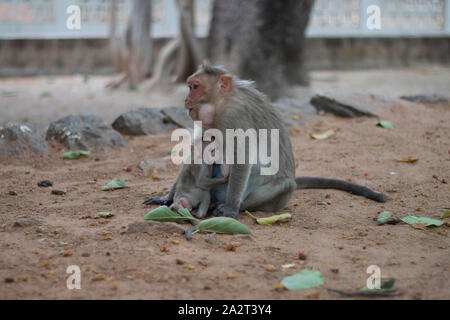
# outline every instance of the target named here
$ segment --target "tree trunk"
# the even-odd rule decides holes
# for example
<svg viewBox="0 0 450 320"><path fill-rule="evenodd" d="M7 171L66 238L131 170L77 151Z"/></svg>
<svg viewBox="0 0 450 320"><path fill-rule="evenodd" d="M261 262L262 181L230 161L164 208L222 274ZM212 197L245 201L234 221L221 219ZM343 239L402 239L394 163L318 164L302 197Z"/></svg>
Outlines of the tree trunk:
<svg viewBox="0 0 450 320"><path fill-rule="evenodd" d="M151 53L152 48L151 31L151 0L133 0L132 10L128 21L125 33L122 37L117 38L117 5L116 0L111 0L111 14L110 39L113 63L120 71L125 73L124 79L118 82L119 86L124 80L128 80L130 87L134 87L148 75L150 71Z"/></svg>
<svg viewBox="0 0 450 320"><path fill-rule="evenodd" d="M197 40L194 29L195 24L194 19L194 0L177 0L177 4L179 13L179 36L175 39L168 42L160 51L155 64L153 76L143 87L149 90L156 86L163 86L169 83L178 82L184 82L188 76L196 70L203 56L202 49Z"/></svg>
<svg viewBox="0 0 450 320"><path fill-rule="evenodd" d="M208 56L213 63L223 64L234 73L243 78L254 80L258 88L273 99L282 96L289 85L307 83L307 76L302 61L304 34L309 19L309 15L313 4L313 0L287 0L283 1L263 0L227 0L229 1L214 1L213 14L208 41Z"/></svg>
<svg viewBox="0 0 450 320"><path fill-rule="evenodd" d="M194 17L194 0L177 0L177 3L179 11L180 43L177 60L175 79L176 82L180 82L185 81L187 77L195 71L203 57L202 51L196 37L194 29L195 24Z"/></svg>

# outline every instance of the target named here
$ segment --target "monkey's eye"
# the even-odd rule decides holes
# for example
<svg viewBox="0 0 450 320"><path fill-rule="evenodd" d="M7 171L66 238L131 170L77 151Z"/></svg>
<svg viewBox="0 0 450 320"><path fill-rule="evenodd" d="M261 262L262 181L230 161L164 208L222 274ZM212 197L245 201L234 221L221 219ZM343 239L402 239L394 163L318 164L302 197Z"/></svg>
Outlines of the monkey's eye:
<svg viewBox="0 0 450 320"><path fill-rule="evenodd" d="M197 83L193 83L192 85L192 89L196 90L197 88L198 90L199 84Z"/></svg>

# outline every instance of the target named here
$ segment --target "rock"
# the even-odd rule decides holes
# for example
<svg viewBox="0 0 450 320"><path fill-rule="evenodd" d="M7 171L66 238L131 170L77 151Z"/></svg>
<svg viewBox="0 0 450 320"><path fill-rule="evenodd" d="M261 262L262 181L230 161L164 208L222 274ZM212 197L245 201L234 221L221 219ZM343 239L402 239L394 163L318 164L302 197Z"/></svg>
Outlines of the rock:
<svg viewBox="0 0 450 320"><path fill-rule="evenodd" d="M145 159L140 162L138 166L141 170L143 170L144 174L147 175L161 171L163 171L167 169L167 160L171 158L169 157L165 157L161 158L153 158Z"/></svg>
<svg viewBox="0 0 450 320"><path fill-rule="evenodd" d="M123 134L132 135L140 135L155 134L176 128L176 126L168 121L165 116L161 113L160 109L154 108L139 108L139 109L130 111L120 115L112 124L113 128Z"/></svg>
<svg viewBox="0 0 450 320"><path fill-rule="evenodd" d="M339 116L352 118L361 116L378 117L383 110L391 110L395 107L400 106L404 106L414 108L418 108L417 104L410 103L403 100L390 98L380 95L366 93L352 92L335 92L331 93L318 94L311 98L311 104L319 111L329 112Z"/></svg>
<svg viewBox="0 0 450 320"><path fill-rule="evenodd" d="M53 185L52 181L48 180L44 180L37 183L39 184L36 184L40 187L48 187L53 186Z"/></svg>
<svg viewBox="0 0 450 320"><path fill-rule="evenodd" d="M44 139L38 136L36 132L33 127L26 125L15 123L8 123L6 126L0 127L0 154L8 154L23 157L29 152L37 154L42 154L48 152L47 146Z"/></svg>
<svg viewBox="0 0 450 320"><path fill-rule="evenodd" d="M432 104L441 103L447 103L449 102L449 98L450 97L437 94L430 94L426 95L411 95L401 96L400 99L406 100L411 102L426 103Z"/></svg>
<svg viewBox="0 0 450 320"><path fill-rule="evenodd" d="M206 242L213 245L218 244L219 242L216 236L216 233L208 233L205 239L205 243Z"/></svg>
<svg viewBox="0 0 450 320"><path fill-rule="evenodd" d="M113 128L123 134L132 135L139 135L156 134L171 130L178 128L188 128L193 127L193 122L188 115L185 108L181 106L173 106L160 109L150 107L133 110L120 115L112 124Z"/></svg>
<svg viewBox="0 0 450 320"><path fill-rule="evenodd" d="M316 109L307 101L303 101L298 99L286 98L280 98L273 104L275 108L279 111L285 124L289 126L295 126L299 124L306 124L306 118L317 115L318 113Z"/></svg>
<svg viewBox="0 0 450 320"><path fill-rule="evenodd" d="M53 190L52 189L51 194L56 195L66 195L67 192L63 190Z"/></svg>
<svg viewBox="0 0 450 320"><path fill-rule="evenodd" d="M188 113L186 109L182 106L170 106L172 107L167 107L160 109L161 113L165 116L167 120L175 125L180 128L193 128L193 122Z"/></svg>
<svg viewBox="0 0 450 320"><path fill-rule="evenodd" d="M46 234L50 233L50 230L45 226L40 226L36 228L36 232L39 233Z"/></svg>
<svg viewBox="0 0 450 320"><path fill-rule="evenodd" d="M14 223L13 226L16 227L27 227L31 226L40 225L42 224L42 221L39 220L34 218L26 218L19 220Z"/></svg>
<svg viewBox="0 0 450 320"><path fill-rule="evenodd" d="M127 143L119 133L108 126L104 120L97 116L91 115L70 115L50 124L46 136L46 140L55 140L59 142L69 149L88 149L93 148L97 150L104 151L114 147L127 146Z"/></svg>

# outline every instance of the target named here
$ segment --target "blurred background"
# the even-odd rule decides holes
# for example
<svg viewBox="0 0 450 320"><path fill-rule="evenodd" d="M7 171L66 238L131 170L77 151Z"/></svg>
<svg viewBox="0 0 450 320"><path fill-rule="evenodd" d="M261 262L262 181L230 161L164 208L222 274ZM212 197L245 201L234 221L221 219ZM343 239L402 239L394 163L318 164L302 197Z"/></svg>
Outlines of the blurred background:
<svg viewBox="0 0 450 320"><path fill-rule="evenodd" d="M122 112L145 106L160 107L182 104L187 91L184 81L204 58L223 65L243 78L255 80L258 87L274 100L285 97L292 97L306 102L315 93L326 90L344 90L363 91L395 96L406 94L448 94L450 87L450 0L289 0L285 1L255 0L245 1L177 0L0 0L0 125L12 121L34 124L41 127L68 114L97 114L110 122Z"/></svg>

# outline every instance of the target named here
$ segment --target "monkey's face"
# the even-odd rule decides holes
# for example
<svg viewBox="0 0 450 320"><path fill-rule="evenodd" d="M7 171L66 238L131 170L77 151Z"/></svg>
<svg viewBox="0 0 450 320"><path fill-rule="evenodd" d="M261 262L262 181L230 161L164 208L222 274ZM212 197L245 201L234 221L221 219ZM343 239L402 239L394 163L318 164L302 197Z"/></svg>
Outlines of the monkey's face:
<svg viewBox="0 0 450 320"><path fill-rule="evenodd" d="M170 207L170 209L176 212L178 212L179 209L184 208L189 209L187 210L192 211L193 208L190 200L186 197L185 197L181 196L183 197L175 198L173 203Z"/></svg>
<svg viewBox="0 0 450 320"><path fill-rule="evenodd" d="M195 77L190 79L189 79L187 83L189 88L189 93L185 101L185 106L189 111L190 115L197 109L200 104L208 102L209 98L208 96L208 92L205 81L199 77Z"/></svg>

